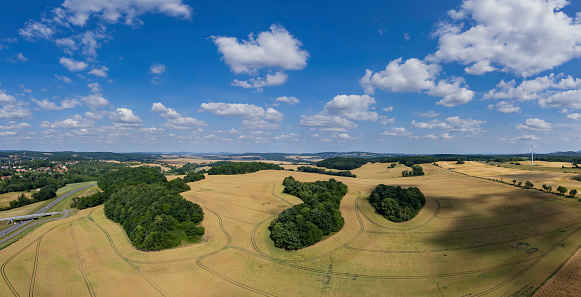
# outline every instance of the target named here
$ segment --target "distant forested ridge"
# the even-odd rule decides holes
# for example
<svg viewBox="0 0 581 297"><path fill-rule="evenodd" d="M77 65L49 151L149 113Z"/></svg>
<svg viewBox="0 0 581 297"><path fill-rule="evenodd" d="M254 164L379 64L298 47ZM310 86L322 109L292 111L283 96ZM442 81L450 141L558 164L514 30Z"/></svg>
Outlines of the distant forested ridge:
<svg viewBox="0 0 581 297"><path fill-rule="evenodd" d="M380 214L389 220L395 222L402 222L407 221L415 217L420 210L426 203L425 197L419 189L415 187L410 187L406 189L399 186L396 187L379 184L372 192L368 199L370 203L376 210Z"/></svg>
<svg viewBox="0 0 581 297"><path fill-rule="evenodd" d="M315 166L334 169L343 170L352 170L360 167L366 164L367 160L363 158L336 157L318 161Z"/></svg>
<svg viewBox="0 0 581 297"><path fill-rule="evenodd" d="M212 167L207 171L209 175L230 175L250 173L256 172L262 170L285 170L278 165L274 164L259 162L230 162L232 163L227 163L217 166Z"/></svg>
<svg viewBox="0 0 581 297"><path fill-rule="evenodd" d="M312 167L308 166L301 166L297 168L297 171L302 172L315 173L329 175L336 176L353 177L357 177L349 171L330 171L319 168Z"/></svg>
<svg viewBox="0 0 581 297"><path fill-rule="evenodd" d="M105 204L105 215L122 226L133 244L138 249L151 251L172 248L177 246L184 240L195 241L205 232L204 227L197 226L203 219L204 215L203 211L199 205L186 200L178 193L169 189L161 184L141 184L132 186L126 186L112 194Z"/></svg>
<svg viewBox="0 0 581 297"><path fill-rule="evenodd" d="M268 228L271 232L270 237L274 242L275 246L289 250L297 250L314 244L318 242L325 236L340 230L344 224L344 220L339 210L340 202L348 190L347 185L330 178L328 181L304 182L300 182L289 176L283 180L284 189L283 192L297 197L305 202L284 210L277 218L273 220Z"/></svg>

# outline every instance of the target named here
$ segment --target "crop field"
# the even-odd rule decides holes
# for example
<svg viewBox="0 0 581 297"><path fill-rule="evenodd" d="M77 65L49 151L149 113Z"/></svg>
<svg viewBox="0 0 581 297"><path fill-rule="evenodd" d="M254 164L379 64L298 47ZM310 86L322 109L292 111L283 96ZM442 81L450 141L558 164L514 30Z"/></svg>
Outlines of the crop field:
<svg viewBox="0 0 581 297"><path fill-rule="evenodd" d="M16 216L18 216L25 215L30 213L44 203L45 202L38 202L36 203L35 203L16 208L8 210L2 211L0 211L0 219Z"/></svg>
<svg viewBox="0 0 581 297"><path fill-rule="evenodd" d="M159 252L142 252L134 249L121 227L103 216L103 206L80 211L77 215L43 225L21 240L0 251L0 296L191 296L314 296L465 296L508 296L515 293L525 296L537 289L564 263L573 255L581 243L581 202L534 190L528 190L492 181L468 176L431 165L423 165L426 176L401 178L402 165L388 170L389 164L375 163L353 170L359 178L333 177L349 185L349 191L341 203L341 211L346 223L342 230L313 246L293 252L276 249L269 238L268 223L284 209L302 202L298 198L282 193L282 180L290 174L300 181L328 180L330 176L308 173L277 171L262 171L245 175L214 176L189 184L193 189L182 194L185 198L201 205L205 212L204 226L206 233L201 243ZM418 187L426 196L427 204L413 220L405 223L393 223L376 214L365 199L378 183Z"/></svg>
<svg viewBox="0 0 581 297"><path fill-rule="evenodd" d="M18 196L23 193L25 194L27 198L31 198L31 193L21 192L10 192L8 193L0 194L0 207L4 207L9 206L10 201L18 199Z"/></svg>
<svg viewBox="0 0 581 297"><path fill-rule="evenodd" d="M455 171L477 177L488 178L505 181L511 183L513 179L524 183L528 180L534 184L534 188L541 189L542 184L553 186L553 190L555 193L558 186L563 186L570 190L571 189L576 189L581 192L581 182L570 179L578 174L558 172L548 171L535 171L523 170L515 168L509 168L493 166L477 162L467 162L464 164L455 164L455 162L438 162L438 164L444 168L451 169Z"/></svg>

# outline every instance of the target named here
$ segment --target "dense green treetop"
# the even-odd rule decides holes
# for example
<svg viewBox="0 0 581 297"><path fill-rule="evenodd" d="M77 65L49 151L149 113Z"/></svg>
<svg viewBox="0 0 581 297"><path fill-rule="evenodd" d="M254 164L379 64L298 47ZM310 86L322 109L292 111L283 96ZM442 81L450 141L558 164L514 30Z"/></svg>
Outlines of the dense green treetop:
<svg viewBox="0 0 581 297"><path fill-rule="evenodd" d="M208 170L208 175L233 175L238 174L251 173L256 172L262 170L285 170L278 165L274 164L259 162L232 162L213 167Z"/></svg>
<svg viewBox="0 0 581 297"><path fill-rule="evenodd" d="M366 164L367 160L363 158L336 157L316 162L316 166L320 167L324 167L333 169L344 170L350 170L358 168Z"/></svg>
<svg viewBox="0 0 581 297"><path fill-rule="evenodd" d="M379 184L372 192L368 200L377 212L389 220L395 222L402 222L407 221L415 217L421 208L425 205L426 201L422 192L417 187L410 187L406 189L399 186L396 187Z"/></svg>

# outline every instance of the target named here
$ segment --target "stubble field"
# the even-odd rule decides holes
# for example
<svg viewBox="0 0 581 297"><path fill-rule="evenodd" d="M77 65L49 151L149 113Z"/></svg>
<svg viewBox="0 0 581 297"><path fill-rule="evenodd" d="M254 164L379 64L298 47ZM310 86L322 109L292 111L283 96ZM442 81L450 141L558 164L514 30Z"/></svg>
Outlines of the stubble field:
<svg viewBox="0 0 581 297"><path fill-rule="evenodd" d="M190 184L192 190L182 194L185 198L201 205L205 212L206 235L202 243L160 252L142 252L134 249L120 226L105 218L102 207L82 211L70 218L45 224L18 242L0 251L1 296L23 295L48 296L254 296L258 295L293 296L359 296L363 295L392 296L506 296L516 293L526 296L537 288L578 249L581 239L581 203L575 200L468 176L430 165L422 165L428 174L421 177L400 177L403 167L387 169L388 164L375 163L353 171L359 178L334 177L349 186L349 191L341 203L341 211L346 221L343 229L320 243L296 252L288 252L273 247L267 228L270 220L284 209L301 202L298 198L282 193L282 180L290 174L300 181L328 180L330 176L299 172L267 171L235 176L208 176L204 180ZM391 223L375 213L365 199L378 183L419 187L426 196L427 204L413 220L405 223Z"/></svg>

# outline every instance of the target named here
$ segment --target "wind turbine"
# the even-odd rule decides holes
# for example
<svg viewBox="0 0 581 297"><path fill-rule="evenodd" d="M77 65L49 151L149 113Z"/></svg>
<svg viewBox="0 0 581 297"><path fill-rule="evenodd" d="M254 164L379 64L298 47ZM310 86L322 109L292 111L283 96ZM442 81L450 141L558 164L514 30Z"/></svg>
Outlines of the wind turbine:
<svg viewBox="0 0 581 297"><path fill-rule="evenodd" d="M534 152L534 148L539 148L535 146L531 143L533 142L529 143L531 144L530 153L531 151L531 166L535 164L533 164Z"/></svg>

